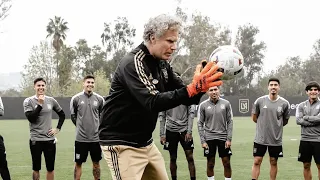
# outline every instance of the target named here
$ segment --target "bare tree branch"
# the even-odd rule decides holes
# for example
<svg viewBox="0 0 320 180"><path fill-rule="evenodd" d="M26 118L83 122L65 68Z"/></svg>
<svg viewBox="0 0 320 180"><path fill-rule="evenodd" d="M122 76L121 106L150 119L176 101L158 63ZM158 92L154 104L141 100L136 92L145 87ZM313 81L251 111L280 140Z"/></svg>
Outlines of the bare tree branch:
<svg viewBox="0 0 320 180"><path fill-rule="evenodd" d="M8 15L8 13L12 6L11 1L12 0L0 0L0 21L4 20Z"/></svg>

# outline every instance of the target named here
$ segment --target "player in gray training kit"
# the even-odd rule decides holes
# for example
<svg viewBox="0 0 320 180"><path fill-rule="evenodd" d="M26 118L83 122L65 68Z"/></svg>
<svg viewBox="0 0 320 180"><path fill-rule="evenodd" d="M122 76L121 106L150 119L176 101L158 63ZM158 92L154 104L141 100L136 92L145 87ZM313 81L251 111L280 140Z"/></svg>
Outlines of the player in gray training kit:
<svg viewBox="0 0 320 180"><path fill-rule="evenodd" d="M192 135L193 122L195 114L195 106L193 105L189 106L181 105L172 109L165 111L159 113L160 125L160 141L163 146L164 144L164 149L169 151L170 157L170 169L172 180L177 180L177 166L176 162L177 158L178 143L180 143L184 150L188 164L190 176L191 180L195 180L196 176L196 172L193 155L193 151L194 147Z"/></svg>
<svg viewBox="0 0 320 180"><path fill-rule="evenodd" d="M3 180L11 180L10 171L9 173L8 165L6 157L6 149L4 143L4 139L0 134L0 174ZM1 97L0 98L0 116L3 116L4 114L4 105L3 105Z"/></svg>
<svg viewBox="0 0 320 180"><path fill-rule="evenodd" d="M229 101L224 99L220 98L220 91L219 87L215 86L208 89L209 98L201 103L199 106L198 115L198 129L201 142L202 146L204 149L204 156L207 157L207 172L208 180L214 180L214 170L216 150L218 149L219 157L221 158L224 168L224 175L226 180L231 180L232 172L230 161L230 157L232 154L231 150L231 146L233 127L233 115L231 105Z"/></svg>
<svg viewBox="0 0 320 180"><path fill-rule="evenodd" d="M29 142L32 159L33 169L33 180L37 180L40 179L41 161L41 157L43 151L44 154L47 171L47 180L54 180L54 170L56 151L56 140L55 136L60 130L64 122L65 118L65 114L64 112L58 103L53 97L45 96L46 85L46 81L42 78L38 78L34 80L34 88L36 92L36 95L26 98L23 103L24 111L27 118L29 122L30 132L30 142ZM52 128L52 110L56 112L59 116L59 120L56 128Z"/></svg>
<svg viewBox="0 0 320 180"><path fill-rule="evenodd" d="M254 103L252 109L252 118L256 125L256 133L254 141L253 151L254 161L252 169L252 179L254 180L258 178L260 173L260 167L264 156L268 148L270 159L270 180L275 180L276 178L278 169L277 166L278 157L283 157L282 139L283 133L283 127L287 124L290 117L290 105L288 101L278 95L280 88L280 83L279 79L275 78L270 78L268 82L268 86L269 94L258 98Z"/></svg>
<svg viewBox="0 0 320 180"><path fill-rule="evenodd" d="M312 155L315 161L318 171L318 177L320 177L320 138L319 140L320 134L320 101L318 95L319 95L320 87L317 82L309 82L306 87L305 90L309 98L305 101L299 104L296 110L296 121L298 125L301 125L301 138L299 148L298 162L299 161L303 163L303 174L305 180L312 180L311 165Z"/></svg>
<svg viewBox="0 0 320 180"><path fill-rule="evenodd" d="M75 163L74 174L74 180L80 180L82 172L82 163L86 162L87 157L89 152L93 163L93 175L95 180L100 180L100 166L99 162L102 158L102 153L99 141L98 131L99 125L100 114L104 103L103 97L94 92L93 92L95 80L94 76L89 75L84 77L83 84L83 91L73 96L70 103L71 119L76 127L75 151L74 158Z"/></svg>

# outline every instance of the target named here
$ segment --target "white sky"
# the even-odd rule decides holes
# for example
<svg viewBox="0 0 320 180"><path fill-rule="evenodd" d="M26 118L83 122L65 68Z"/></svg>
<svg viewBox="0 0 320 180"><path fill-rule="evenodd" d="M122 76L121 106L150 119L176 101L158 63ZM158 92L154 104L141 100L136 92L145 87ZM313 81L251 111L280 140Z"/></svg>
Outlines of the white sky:
<svg viewBox="0 0 320 180"><path fill-rule="evenodd" d="M125 16L129 19L129 23L137 29L137 36L135 39L135 45L138 45L142 40L143 25L147 21L149 17L157 15L161 13L169 13L173 14L177 3L173 0L83 0L13 0L14 4L7 19L1 23L1 29L4 33L0 34L0 73L16 72L21 71L28 58L30 50L33 45L38 45L40 41L44 40L47 34L46 28L49 18L53 18L55 15L63 17L69 24L70 29L67 33L67 39L66 43L73 46L78 39L85 38L90 46L97 44L102 46L100 36L103 30L103 23L113 21L118 16ZM309 0L305 1L297 0L199 0L182 0L182 5L190 13L196 11L208 16L214 21L221 23L228 26L235 32L238 26L249 22L259 27L260 31L259 39L265 41L267 45L267 50L264 62L264 70L268 71L283 63L288 56L294 56L299 55L305 58L311 53L314 42L320 38L320 23L317 22L320 3L320 0Z"/></svg>

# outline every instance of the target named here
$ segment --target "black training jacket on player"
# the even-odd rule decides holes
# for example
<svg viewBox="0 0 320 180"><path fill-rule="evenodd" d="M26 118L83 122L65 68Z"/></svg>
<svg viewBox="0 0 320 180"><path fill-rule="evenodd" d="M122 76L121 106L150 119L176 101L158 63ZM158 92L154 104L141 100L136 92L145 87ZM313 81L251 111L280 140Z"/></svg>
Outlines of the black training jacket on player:
<svg viewBox="0 0 320 180"><path fill-rule="evenodd" d="M142 43L123 58L119 64L114 74L111 85L110 92L103 107L99 129L99 137L101 145L126 145L136 147L141 147L146 146L152 143L152 133L155 128L159 112L173 108L181 104L189 105L194 104L198 104L203 93L197 95L192 98L188 98L188 93L184 84L173 72L171 67L168 62L155 59L149 52L146 46Z"/></svg>

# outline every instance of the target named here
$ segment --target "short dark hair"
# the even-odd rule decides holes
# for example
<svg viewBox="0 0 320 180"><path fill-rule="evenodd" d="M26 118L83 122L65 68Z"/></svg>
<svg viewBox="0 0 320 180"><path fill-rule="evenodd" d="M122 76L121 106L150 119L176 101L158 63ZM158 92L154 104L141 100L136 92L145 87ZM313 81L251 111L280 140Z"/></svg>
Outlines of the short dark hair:
<svg viewBox="0 0 320 180"><path fill-rule="evenodd" d="M319 90L320 90L320 86L316 81L313 81L309 82L306 86L305 91L308 91L312 89L310 88L314 88L313 87L318 89Z"/></svg>
<svg viewBox="0 0 320 180"><path fill-rule="evenodd" d="M92 75L86 75L83 79L84 81L88 79L94 79L96 78Z"/></svg>
<svg viewBox="0 0 320 180"><path fill-rule="evenodd" d="M34 81L34 86L37 82L42 81L46 84L46 82L44 78L40 77L38 79L37 77Z"/></svg>
<svg viewBox="0 0 320 180"><path fill-rule="evenodd" d="M268 80L268 85L269 85L271 81L276 81L280 86L280 80L277 78L273 77Z"/></svg>

